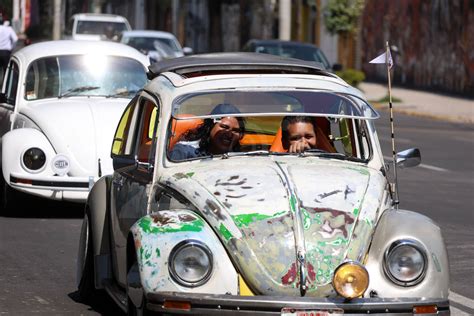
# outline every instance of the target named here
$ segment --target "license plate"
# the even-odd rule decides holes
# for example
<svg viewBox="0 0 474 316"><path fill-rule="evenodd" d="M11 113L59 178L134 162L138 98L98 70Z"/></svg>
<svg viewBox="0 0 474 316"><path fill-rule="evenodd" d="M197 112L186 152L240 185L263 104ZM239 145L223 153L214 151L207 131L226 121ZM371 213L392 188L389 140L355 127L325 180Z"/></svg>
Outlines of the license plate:
<svg viewBox="0 0 474 316"><path fill-rule="evenodd" d="M342 309L322 310L313 310L296 308L286 307L281 310L281 316L340 316L344 314L343 310Z"/></svg>

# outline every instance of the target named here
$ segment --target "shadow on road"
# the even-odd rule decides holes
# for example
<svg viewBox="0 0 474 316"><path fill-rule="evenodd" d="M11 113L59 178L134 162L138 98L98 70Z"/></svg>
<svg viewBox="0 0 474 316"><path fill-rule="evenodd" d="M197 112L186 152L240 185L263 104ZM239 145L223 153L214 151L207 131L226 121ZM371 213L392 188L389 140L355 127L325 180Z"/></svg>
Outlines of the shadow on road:
<svg viewBox="0 0 474 316"><path fill-rule="evenodd" d="M89 306L89 310L99 313L102 315L111 316L121 316L125 314L107 294L103 291L99 291L95 294L93 299L88 302L84 302L79 299L78 291L67 294L74 302Z"/></svg>
<svg viewBox="0 0 474 316"><path fill-rule="evenodd" d="M42 198L26 194L16 191L15 194L15 204L5 217L18 218L83 218L84 210L84 203L75 203L71 202L50 200L45 198Z"/></svg>

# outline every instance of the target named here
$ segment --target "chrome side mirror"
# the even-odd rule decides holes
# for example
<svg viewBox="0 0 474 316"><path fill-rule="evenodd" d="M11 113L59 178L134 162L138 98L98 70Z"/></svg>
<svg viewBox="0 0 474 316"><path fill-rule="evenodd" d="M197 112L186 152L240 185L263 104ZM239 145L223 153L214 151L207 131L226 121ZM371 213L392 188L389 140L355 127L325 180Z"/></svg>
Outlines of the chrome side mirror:
<svg viewBox="0 0 474 316"><path fill-rule="evenodd" d="M421 162L421 157L420 150L417 148L411 148L400 152L396 154L396 165L401 168L412 167L419 165Z"/></svg>

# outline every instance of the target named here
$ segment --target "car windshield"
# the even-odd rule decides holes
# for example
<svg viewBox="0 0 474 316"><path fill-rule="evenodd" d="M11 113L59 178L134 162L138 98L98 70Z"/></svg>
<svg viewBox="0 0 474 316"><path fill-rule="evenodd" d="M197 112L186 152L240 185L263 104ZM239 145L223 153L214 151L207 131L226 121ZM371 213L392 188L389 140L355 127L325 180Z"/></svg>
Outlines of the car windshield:
<svg viewBox="0 0 474 316"><path fill-rule="evenodd" d="M256 46L255 51L259 53L266 53L286 57L295 58L308 61L313 61L321 63L326 69L330 69L330 63L324 55L321 50L316 47L302 45L280 44L260 44Z"/></svg>
<svg viewBox="0 0 474 316"><path fill-rule="evenodd" d="M101 35L104 34L105 36L107 29L113 30L114 34L119 34L128 29L126 24L123 22L110 22L100 21L82 20L84 21L78 20L76 28L76 33L79 34Z"/></svg>
<svg viewBox="0 0 474 316"><path fill-rule="evenodd" d="M128 37L123 39L123 42L139 50L143 50L148 51L153 50L157 50L156 47L158 45L163 48L168 48L175 52L179 52L180 50L172 39L165 38L151 37Z"/></svg>
<svg viewBox="0 0 474 316"><path fill-rule="evenodd" d="M147 80L144 66L137 61L130 58L97 54L93 55L79 55L59 56L42 58L32 62L28 68L25 84L25 99L30 101L47 98L65 97L74 96L93 96L122 97L129 98L145 85Z"/></svg>
<svg viewBox="0 0 474 316"><path fill-rule="evenodd" d="M240 155L276 155L301 154L301 152L292 152L290 148L292 143L311 138L308 144L304 146L304 155L367 162L371 153L371 148L367 121L377 118L378 114L363 100L351 95L314 91L290 90L292 91L226 91L199 93L183 96L177 99L173 108L173 115L169 125L168 158L173 161L182 161L214 156L226 157ZM290 124L302 123L307 130L301 134L288 133Z"/></svg>

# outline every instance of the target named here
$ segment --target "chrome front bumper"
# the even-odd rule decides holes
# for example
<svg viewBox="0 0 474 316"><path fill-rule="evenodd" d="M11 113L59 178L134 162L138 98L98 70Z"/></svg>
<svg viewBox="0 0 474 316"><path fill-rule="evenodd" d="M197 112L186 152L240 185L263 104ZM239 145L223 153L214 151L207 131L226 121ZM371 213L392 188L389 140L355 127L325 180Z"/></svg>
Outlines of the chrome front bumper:
<svg viewBox="0 0 474 316"><path fill-rule="evenodd" d="M93 177L70 177L48 176L42 176L18 174L12 173L10 176L10 184L12 187L28 189L52 190L65 191L89 191L90 189L97 179Z"/></svg>
<svg viewBox="0 0 474 316"><path fill-rule="evenodd" d="M436 313L425 313L421 315L450 315L448 299L414 298L364 298L347 301L343 299L317 299L309 297L288 297L220 295L167 292L165 293L150 293L146 295L148 309L157 312L172 314L215 315L281 315L282 309L290 307L299 310L304 309L310 311L321 311L342 310L345 315L415 315L415 307L435 306ZM190 304L191 309L166 308L166 302L170 303L177 302L186 302Z"/></svg>

